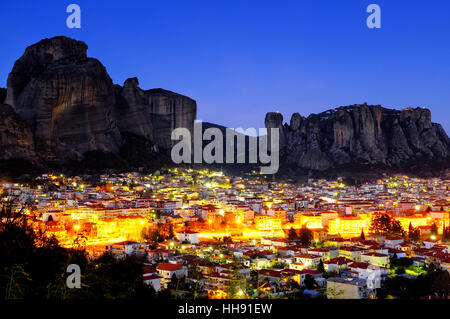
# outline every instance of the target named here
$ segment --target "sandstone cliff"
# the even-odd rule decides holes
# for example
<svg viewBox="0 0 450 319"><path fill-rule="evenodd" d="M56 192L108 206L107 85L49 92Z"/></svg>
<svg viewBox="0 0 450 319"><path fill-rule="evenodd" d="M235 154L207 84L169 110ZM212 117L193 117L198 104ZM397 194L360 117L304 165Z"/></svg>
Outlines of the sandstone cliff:
<svg viewBox="0 0 450 319"><path fill-rule="evenodd" d="M401 168L413 162L422 161L440 162L448 166L450 162L450 141L442 127L438 124L431 122L431 114L429 110L424 108L408 108L401 111L363 104L343 107L317 114L311 114L306 118L297 113L293 114L289 124L283 124L283 116L278 113L268 113L265 120L267 128L276 127L280 128L280 145L282 161L285 165L292 165L303 169L321 171L351 164L373 164L396 168Z"/></svg>

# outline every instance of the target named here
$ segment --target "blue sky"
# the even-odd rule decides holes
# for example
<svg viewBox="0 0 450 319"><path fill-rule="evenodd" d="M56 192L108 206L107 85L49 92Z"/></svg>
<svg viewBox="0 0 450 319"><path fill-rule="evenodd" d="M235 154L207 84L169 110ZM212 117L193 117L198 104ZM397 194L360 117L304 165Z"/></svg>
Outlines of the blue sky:
<svg viewBox="0 0 450 319"><path fill-rule="evenodd" d="M232 127L264 127L264 116L267 111L280 111L284 116L285 121L289 121L292 113L297 112L305 116L339 106L366 102L392 108L427 107L431 109L433 121L442 123L450 134L450 118L447 112L450 100L450 0L407 0L369 1L361 0L331 1L323 0L267 1L223 0L195 1L154 0L114 1L67 1L57 0L52 1L1 1L0 6L0 86L5 88L7 76L15 60L21 56L25 48L43 38L64 35L85 41L89 45L88 55L97 58L104 64L115 83L122 84L126 78L137 76L143 89L160 87L189 96L197 101L199 119ZM81 6L82 29L67 29L66 24L66 8L71 2ZM382 29L367 29L365 22L367 17L366 6L371 3L380 4Z"/></svg>

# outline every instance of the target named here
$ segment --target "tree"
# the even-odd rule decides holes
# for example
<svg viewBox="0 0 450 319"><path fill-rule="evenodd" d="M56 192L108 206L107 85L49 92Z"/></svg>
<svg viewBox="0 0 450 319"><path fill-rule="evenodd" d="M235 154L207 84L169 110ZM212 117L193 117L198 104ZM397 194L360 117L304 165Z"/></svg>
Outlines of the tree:
<svg viewBox="0 0 450 319"><path fill-rule="evenodd" d="M317 283L312 275L308 274L305 276L304 283L305 287L308 289L313 289L317 287Z"/></svg>
<svg viewBox="0 0 450 319"><path fill-rule="evenodd" d="M385 213L383 214L376 214L372 217L370 227L370 231L373 233L385 235L387 234L403 236L404 232L400 223L400 222L389 216L389 215Z"/></svg>
<svg viewBox="0 0 450 319"><path fill-rule="evenodd" d="M328 299L343 299L343 295L345 292L344 290L340 289L338 289L334 286L327 284L327 288L324 294L327 298Z"/></svg>
<svg viewBox="0 0 450 319"><path fill-rule="evenodd" d="M364 228L363 230L362 228L360 238L361 240L365 240Z"/></svg>
<svg viewBox="0 0 450 319"><path fill-rule="evenodd" d="M288 238L289 240L293 240L298 239L298 235L296 231L293 227L291 227L288 232Z"/></svg>
<svg viewBox="0 0 450 319"><path fill-rule="evenodd" d="M325 271L324 265L322 259L321 259L318 265L317 270L322 273L326 272Z"/></svg>
<svg viewBox="0 0 450 319"><path fill-rule="evenodd" d="M224 236L222 240L225 244L229 244L233 243L232 237L230 236Z"/></svg>
<svg viewBox="0 0 450 319"><path fill-rule="evenodd" d="M310 245L311 242L313 238L313 235L311 230L304 226L300 229L299 236L300 242L304 245Z"/></svg>
<svg viewBox="0 0 450 319"><path fill-rule="evenodd" d="M172 223L169 223L168 230L168 234L166 238L167 239L173 239L175 236Z"/></svg>
<svg viewBox="0 0 450 319"><path fill-rule="evenodd" d="M408 238L413 241L419 241L420 239L420 230L417 228L415 228L413 227L411 222L410 221L408 232Z"/></svg>

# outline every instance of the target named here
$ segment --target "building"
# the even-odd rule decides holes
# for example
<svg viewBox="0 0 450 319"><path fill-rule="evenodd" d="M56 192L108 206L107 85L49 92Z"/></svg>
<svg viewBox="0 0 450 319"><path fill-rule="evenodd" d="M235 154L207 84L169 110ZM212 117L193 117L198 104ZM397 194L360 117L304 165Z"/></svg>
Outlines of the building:
<svg viewBox="0 0 450 319"><path fill-rule="evenodd" d="M281 220L281 219L275 217L264 215L255 215L255 224L257 229L261 231L273 231L280 230L282 229Z"/></svg>
<svg viewBox="0 0 450 319"><path fill-rule="evenodd" d="M330 278L326 281L326 294L328 299L360 299L368 297L370 293L365 287L365 281L357 278L343 278L336 277Z"/></svg>
<svg viewBox="0 0 450 319"><path fill-rule="evenodd" d="M105 250L113 255L114 257L119 258L125 258L126 256L135 255L145 255L146 253L147 244L130 241L125 241L117 243L116 243L105 246Z"/></svg>
<svg viewBox="0 0 450 319"><path fill-rule="evenodd" d="M351 216L352 217L342 217L334 219L328 220L328 234L332 235L335 234L339 234L342 236L351 236L360 235L363 229L366 234L369 230L370 221L367 219L359 217L355 217Z"/></svg>
<svg viewBox="0 0 450 319"><path fill-rule="evenodd" d="M369 252L371 253L367 253L361 254L361 260L362 262L366 262L370 264L375 265L382 267L388 267L390 262L389 255L377 253L375 252Z"/></svg>
<svg viewBox="0 0 450 319"><path fill-rule="evenodd" d="M194 231L186 230L183 231L175 233L178 240L180 243L187 242L192 244L196 244L199 243L198 232Z"/></svg>
<svg viewBox="0 0 450 319"><path fill-rule="evenodd" d="M339 255L340 257L344 257L355 261L360 261L361 259L361 251L359 248L351 246L347 246L349 247L343 247L339 248Z"/></svg>
<svg viewBox="0 0 450 319"><path fill-rule="evenodd" d="M324 262L324 268L326 272L334 272L339 273L347 269L348 265L352 263L352 261L346 258L342 257L336 257L331 259Z"/></svg>
<svg viewBox="0 0 450 319"><path fill-rule="evenodd" d="M152 286L155 290L157 292L159 292L161 289L161 278L155 270L144 270L143 276L143 280L145 284Z"/></svg>
<svg viewBox="0 0 450 319"><path fill-rule="evenodd" d="M158 265L156 269L158 274L162 279L161 283L162 283L164 287L167 287L167 283L169 283L172 279L174 275L178 278L185 277L187 276L187 268L185 267L180 263L169 263L163 262Z"/></svg>
<svg viewBox="0 0 450 319"><path fill-rule="evenodd" d="M300 255L294 256L294 260L296 263L300 263L303 264L305 268L316 268L320 262L320 261L322 258L322 257L318 255L306 254L302 254Z"/></svg>

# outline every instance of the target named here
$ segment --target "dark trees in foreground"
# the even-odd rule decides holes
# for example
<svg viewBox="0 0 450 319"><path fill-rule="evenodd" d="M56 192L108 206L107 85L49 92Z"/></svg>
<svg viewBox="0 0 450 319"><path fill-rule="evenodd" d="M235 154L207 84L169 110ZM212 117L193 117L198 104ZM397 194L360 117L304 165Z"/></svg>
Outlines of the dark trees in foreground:
<svg viewBox="0 0 450 319"><path fill-rule="evenodd" d="M135 257L131 257L119 260L109 255L105 255L95 260L89 260L84 250L66 249L60 246L54 237L47 237L45 233L34 231L30 226L22 212L13 211L11 203L3 203L0 212L0 299L132 299L151 298L155 296L155 291L144 283L142 279L142 262ZM68 288L66 282L68 276L67 267L71 264L78 264L81 270L81 288Z"/></svg>

